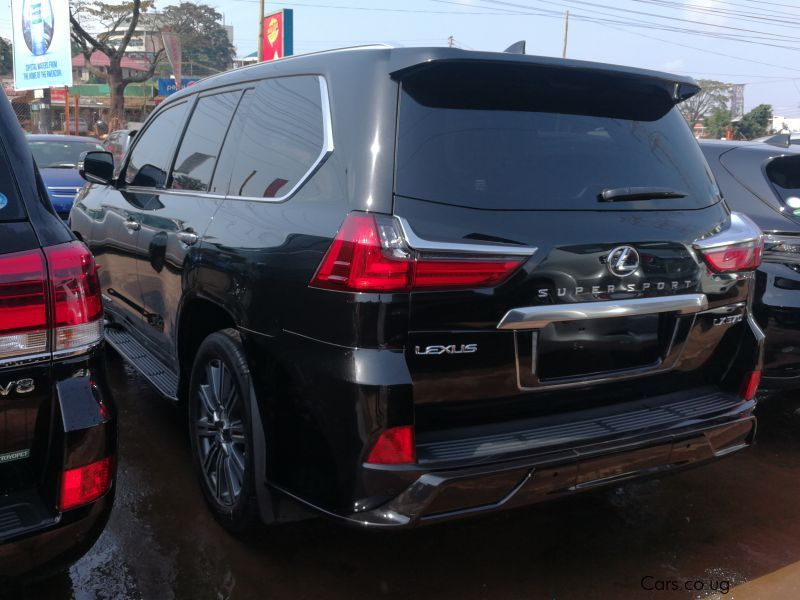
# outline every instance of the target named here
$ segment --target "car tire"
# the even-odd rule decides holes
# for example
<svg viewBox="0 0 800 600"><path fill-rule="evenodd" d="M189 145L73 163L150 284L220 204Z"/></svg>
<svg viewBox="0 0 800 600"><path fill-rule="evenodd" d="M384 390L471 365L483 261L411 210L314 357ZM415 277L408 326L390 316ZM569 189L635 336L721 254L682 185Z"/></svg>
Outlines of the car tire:
<svg viewBox="0 0 800 600"><path fill-rule="evenodd" d="M255 393L244 349L238 332L232 328L210 334L201 344L193 364L188 399L189 428L194 467L206 502L219 523L232 533L241 533L258 522L258 507L255 489L253 439L251 412L251 402Z"/></svg>

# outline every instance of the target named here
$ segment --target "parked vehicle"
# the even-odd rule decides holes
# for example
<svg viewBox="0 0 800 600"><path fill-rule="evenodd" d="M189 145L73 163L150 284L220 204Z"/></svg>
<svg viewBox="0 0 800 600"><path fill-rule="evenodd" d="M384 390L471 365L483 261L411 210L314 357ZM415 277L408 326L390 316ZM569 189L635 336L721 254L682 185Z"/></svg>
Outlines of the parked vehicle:
<svg viewBox="0 0 800 600"><path fill-rule="evenodd" d="M102 531L112 506L116 431L113 408L105 381L102 346L102 304L94 262L86 246L75 239L53 209L9 102L0 95L0 586L10 577L39 576L64 568L88 550Z"/></svg>
<svg viewBox="0 0 800 600"><path fill-rule="evenodd" d="M71 211L72 227L96 254L109 324L107 340L167 397L187 400L195 468L206 500L219 521L232 530L283 519L292 500L341 521L364 527L404 527L513 506L701 463L746 448L754 437L753 399L759 376L762 335L748 312L747 300L761 249L760 232L746 217L729 212L675 103L699 91L692 79L602 64L441 48L399 49L370 47L295 57L220 74L170 96L136 136L117 179L111 154L90 152L83 163L88 184Z"/></svg>
<svg viewBox="0 0 800 600"><path fill-rule="evenodd" d="M125 129L113 131L109 134L103 144L103 149L111 153L114 158L115 164L120 165L133 137L138 129Z"/></svg>
<svg viewBox="0 0 800 600"><path fill-rule="evenodd" d="M766 144L747 142L716 142L702 141L701 147L715 175L727 203L735 210L745 213L759 225L766 235L763 261L758 270L753 306L755 318L766 335L763 378L765 387L775 390L800 386L800 263L800 147L793 146L781 148Z"/></svg>
<svg viewBox="0 0 800 600"><path fill-rule="evenodd" d="M56 211L63 219L67 218L76 194L85 183L78 171L77 166L82 153L92 150L102 150L103 146L95 138L46 134L27 135L27 140Z"/></svg>

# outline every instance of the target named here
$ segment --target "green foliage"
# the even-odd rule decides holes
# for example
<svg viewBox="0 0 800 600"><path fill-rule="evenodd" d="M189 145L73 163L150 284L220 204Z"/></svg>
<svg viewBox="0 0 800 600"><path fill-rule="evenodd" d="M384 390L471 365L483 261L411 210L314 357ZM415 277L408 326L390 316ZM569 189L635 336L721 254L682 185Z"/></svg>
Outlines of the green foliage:
<svg viewBox="0 0 800 600"><path fill-rule="evenodd" d="M701 88L699 92L679 105L679 109L689 125L691 129L705 117L718 108L726 109L730 98L731 90L730 85L722 82L711 80L698 80L698 83Z"/></svg>
<svg viewBox="0 0 800 600"><path fill-rule="evenodd" d="M13 69L13 59L11 42L1 37L0 38L0 75L10 74Z"/></svg>
<svg viewBox="0 0 800 600"><path fill-rule="evenodd" d="M234 50L221 23L222 15L212 7L204 4L186 3L173 6L166 6L161 15L165 26L179 35L182 46L183 74L207 75L230 69L234 55Z"/></svg>
<svg viewBox="0 0 800 600"><path fill-rule="evenodd" d="M772 118L772 106L768 104L762 104L757 106L743 116L741 120L734 124L734 130L737 138L751 139L767 135L770 131L770 126Z"/></svg>
<svg viewBox="0 0 800 600"><path fill-rule="evenodd" d="M710 114L705 120L705 134L707 138L716 139L724 138L727 130L731 123L731 114L729 109L719 107L712 110Z"/></svg>

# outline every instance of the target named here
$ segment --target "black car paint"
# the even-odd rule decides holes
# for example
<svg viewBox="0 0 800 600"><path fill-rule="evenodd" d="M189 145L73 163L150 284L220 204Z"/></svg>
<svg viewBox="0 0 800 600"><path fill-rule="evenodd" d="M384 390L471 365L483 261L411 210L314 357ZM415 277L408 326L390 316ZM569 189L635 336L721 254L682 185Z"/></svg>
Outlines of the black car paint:
<svg viewBox="0 0 800 600"><path fill-rule="evenodd" d="M271 202L167 190L131 190L122 185L86 185L71 214L72 227L90 246L107 277L102 283L110 317L128 330L181 379L177 396L183 396L193 355L203 338L216 329L237 326L247 351L259 401L256 409L267 451L256 471L277 502L288 497L355 525L401 527L514 504L505 500L521 491L520 503L590 486L604 480L688 466L745 447L753 438L752 402L735 401L723 416L684 420L670 428L575 447L550 447L547 454L500 455L455 464L433 460L412 465L382 466L364 464L370 447L385 428L416 423L420 448L470 434L477 425L507 432L526 421L541 426L569 408L568 419L617 414L621 405L647 412L680 398L689 402L712 384L724 397L735 399L742 373L759 368L763 336L748 317L735 326L713 327L713 313L701 314L692 336L681 341L692 351L680 369L638 380L637 385L588 383L568 389L522 392L515 382L513 333L495 329L508 308L551 303L539 295L539 289L578 286L567 301L592 300L602 257L618 244L656 244L652 275L673 290L706 292L711 310L734 303L745 317L750 277L711 277L687 247L730 221L726 205L710 197L706 207L688 211L613 209L565 216L555 211L496 212L461 208L395 196L393 183L398 85L389 75L434 60L506 61L612 73L657 80L653 72L553 59L431 49L372 48L298 57L222 74L174 95L165 106L220 89L236 89L271 76L323 75L329 89L335 150L287 202ZM430 239L503 239L540 248L511 279L496 288L453 292L342 293L308 287L346 213L355 210L404 216L418 233ZM436 367L410 352L416 346L465 343L489 349L478 354L442 356ZM197 245L182 244L177 233L190 229L200 237ZM130 218L142 226L134 233L123 225ZM148 135L148 122L132 146ZM262 505L262 516L269 521L271 507ZM554 480L540 484L539 470ZM677 84L691 86L693 82L676 77ZM481 487L491 491L471 497Z"/></svg>
<svg viewBox="0 0 800 600"><path fill-rule="evenodd" d="M24 465L6 464L0 482L5 492L0 498L0 513L5 516L22 515L21 520L4 519L0 532L0 581L20 577L40 577L68 566L88 550L103 530L113 504L114 488L94 503L61 513L58 508L61 472L114 454L116 447L116 428L113 403L105 380L104 357L101 345L84 354L30 364L5 361L0 365L0 384L31 378L34 390L24 395L12 393L0 398L0 419L4 425L0 439L0 450L23 435L31 446L31 455ZM28 216L25 220L0 223L1 254L37 249L73 241L75 237L54 211L10 104L3 97L0 101L0 144L14 166L13 179Z"/></svg>
<svg viewBox="0 0 800 600"><path fill-rule="evenodd" d="M753 219L766 234L800 236L800 218L793 216L780 199L766 175L766 166L770 161L783 156L800 155L795 147L783 148L763 143L711 141L701 141L700 145L713 171L727 203L732 209L745 213ZM765 388L775 390L800 386L800 273L800 265L789 260L781 262L780 257L767 254L758 270L753 305L753 314L766 335L763 379Z"/></svg>

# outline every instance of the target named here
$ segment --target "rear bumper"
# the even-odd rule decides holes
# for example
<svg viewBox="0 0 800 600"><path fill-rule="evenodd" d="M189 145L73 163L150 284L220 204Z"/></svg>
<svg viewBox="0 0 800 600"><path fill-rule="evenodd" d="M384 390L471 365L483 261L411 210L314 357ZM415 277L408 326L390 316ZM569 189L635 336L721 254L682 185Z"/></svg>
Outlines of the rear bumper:
<svg viewBox="0 0 800 600"><path fill-rule="evenodd" d="M752 413L754 402L739 401L722 414L695 419L664 429L607 441L558 449L549 448L526 456L487 464L448 468L420 465L410 468L364 466L375 471L404 470L406 476L414 473L413 482L395 498L374 509L344 514L325 513L352 525L367 528L405 528L526 505L633 479L664 474L704 463L734 453L751 445L757 424Z"/></svg>
<svg viewBox="0 0 800 600"><path fill-rule="evenodd" d="M0 581L18 578L39 578L69 566L88 551L104 529L112 508L115 490L113 480L109 491L92 503L61 513L58 509L61 473L65 470L85 465L116 453L116 422L110 394L105 379L103 350L101 346L86 355L56 362L51 367L54 414L52 438L47 446L46 466L35 489L24 490L12 497L0 498Z"/></svg>

